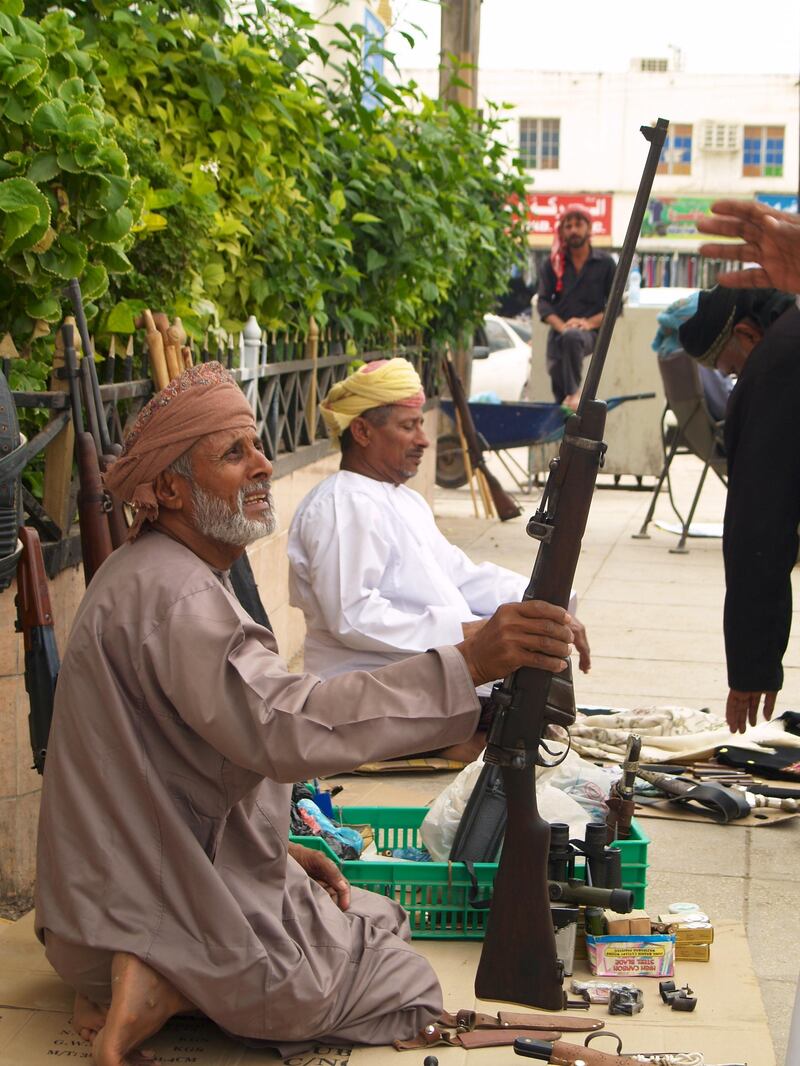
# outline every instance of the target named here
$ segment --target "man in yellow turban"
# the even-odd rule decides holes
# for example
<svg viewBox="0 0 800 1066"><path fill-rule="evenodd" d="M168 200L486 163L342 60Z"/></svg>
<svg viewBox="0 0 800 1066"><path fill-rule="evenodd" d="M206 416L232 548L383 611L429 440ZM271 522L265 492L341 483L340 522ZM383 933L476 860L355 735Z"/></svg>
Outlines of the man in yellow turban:
<svg viewBox="0 0 800 1066"><path fill-rule="evenodd" d="M353 670L373 670L443 644L457 642L480 628L502 603L521 601L529 578L489 562L477 565L443 536L425 499L405 484L416 474L429 441L423 427L424 395L418 374L408 360L397 358L368 364L331 389L321 406L326 423L341 442L341 469L314 488L301 503L291 523L288 548L290 563L290 602L303 610L306 620L305 669L329 679ZM436 753L462 763L475 759L485 744L485 730L480 728L466 741L446 746ZM571 623L582 670L589 670L590 656L584 628L573 618ZM487 698L492 685L481 686L478 696Z"/></svg>
<svg viewBox="0 0 800 1066"><path fill-rule="evenodd" d="M522 665L561 671L571 638L568 615L559 608L535 602L504 607L479 633L374 673L352 673L329 680L288 672L271 632L251 618L232 592L228 571L248 543L271 530L270 463L263 452L253 416L238 387L218 364L190 369L150 402L140 415L107 485L137 510L132 539L111 555L93 577L72 628L58 683L41 805L35 926L52 966L76 991L73 1025L91 1044L96 1066L141 1061L133 1052L176 1011L200 1010L231 1034L290 1053L302 1042L379 1044L412 1037L441 1012L442 994L432 967L410 947L407 917L399 906L378 894L352 889L335 866L317 852L288 843L291 782L352 769L364 761L460 741L473 734L479 711L474 685Z"/></svg>

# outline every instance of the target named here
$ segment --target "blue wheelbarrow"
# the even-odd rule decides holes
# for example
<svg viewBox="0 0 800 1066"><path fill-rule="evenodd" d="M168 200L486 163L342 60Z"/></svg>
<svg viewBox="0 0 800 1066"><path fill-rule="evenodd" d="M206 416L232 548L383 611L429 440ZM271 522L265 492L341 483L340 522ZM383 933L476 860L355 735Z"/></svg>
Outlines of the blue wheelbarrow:
<svg viewBox="0 0 800 1066"><path fill-rule="evenodd" d="M563 435L566 420L574 412L560 404L533 402L502 403L470 402L469 407L478 435L487 451L496 452L508 471L520 487L530 488L532 477L512 456L503 456L511 449L544 445L559 441ZM456 433L446 433L439 436L437 443L436 484L444 488L459 488L468 481L460 442ZM654 398L655 392L610 397L605 401L609 411L628 401ZM440 404L443 413L455 422L454 405L450 399L441 399ZM508 459L525 475L525 482L521 483L517 475L509 468Z"/></svg>

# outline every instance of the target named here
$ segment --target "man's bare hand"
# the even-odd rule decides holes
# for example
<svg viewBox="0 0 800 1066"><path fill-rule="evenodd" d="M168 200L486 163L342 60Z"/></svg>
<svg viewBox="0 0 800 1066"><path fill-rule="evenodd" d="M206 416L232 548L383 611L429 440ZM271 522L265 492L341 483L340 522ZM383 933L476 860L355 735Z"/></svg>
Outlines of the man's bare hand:
<svg viewBox="0 0 800 1066"><path fill-rule="evenodd" d="M565 329L571 329L586 330L591 329L588 322L585 318L573 317L565 321Z"/></svg>
<svg viewBox="0 0 800 1066"><path fill-rule="evenodd" d="M698 220L697 227L700 232L719 236L740 238L744 243L734 244L707 243L700 246L700 253L705 256L735 262L758 263L757 268L729 272L719 275L718 280L721 285L745 288L758 287L772 287L793 293L800 293L800 216L780 211L754 201L721 200L712 204L713 217Z"/></svg>
<svg viewBox="0 0 800 1066"><path fill-rule="evenodd" d="M478 619L473 621L462 623L462 628L464 639L478 632L486 625L487 619Z"/></svg>
<svg viewBox="0 0 800 1066"><path fill-rule="evenodd" d="M573 633L573 641L575 649L579 655L579 669L584 673L588 673L591 668L591 655L586 628L575 616L571 616L570 627Z"/></svg>
<svg viewBox="0 0 800 1066"><path fill-rule="evenodd" d="M734 733L744 733L748 724L754 726L757 720L760 702L763 696L763 713L765 720L770 720L772 716L776 702L777 692L749 692L730 689L726 705L726 719L730 730Z"/></svg>
<svg viewBox="0 0 800 1066"><path fill-rule="evenodd" d="M565 669L573 638L571 618L564 609L542 601L533 600L502 605L479 631L467 637L457 647L465 659L475 686L506 675L521 666L540 668L556 673Z"/></svg>
<svg viewBox="0 0 800 1066"><path fill-rule="evenodd" d="M348 910L350 903L350 884L333 861L320 852L294 843L289 843L288 848L290 856L296 860L312 880L321 885L342 911Z"/></svg>

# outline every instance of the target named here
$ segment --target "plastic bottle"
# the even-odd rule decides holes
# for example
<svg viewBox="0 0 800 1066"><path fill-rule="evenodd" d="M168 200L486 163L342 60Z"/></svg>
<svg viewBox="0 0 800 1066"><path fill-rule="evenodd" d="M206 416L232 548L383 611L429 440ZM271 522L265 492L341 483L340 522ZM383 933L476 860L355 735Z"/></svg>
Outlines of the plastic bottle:
<svg viewBox="0 0 800 1066"><path fill-rule="evenodd" d="M629 306L635 306L640 304L641 277L641 273L639 268L638 257L634 256L629 276L627 302Z"/></svg>

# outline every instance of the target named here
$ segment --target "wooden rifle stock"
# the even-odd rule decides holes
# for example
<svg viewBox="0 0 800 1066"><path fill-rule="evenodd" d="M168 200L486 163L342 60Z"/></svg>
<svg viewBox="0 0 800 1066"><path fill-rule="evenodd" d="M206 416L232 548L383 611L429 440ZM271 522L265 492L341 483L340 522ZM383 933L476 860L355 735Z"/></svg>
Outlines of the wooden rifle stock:
<svg viewBox="0 0 800 1066"><path fill-rule="evenodd" d="M65 362L69 380L76 448L76 456L80 486L77 499L85 584L88 585L97 569L113 551L108 518L110 499L103 487L97 453L93 437L83 429L77 362L72 324L63 324L62 329Z"/></svg>
<svg viewBox="0 0 800 1066"><path fill-rule="evenodd" d="M535 789L535 766L542 763L539 752L547 725L569 726L575 718L570 701L547 698L560 677L537 669L521 668L496 686L491 697L494 714L484 761L500 765L507 805L508 819L475 986L477 997L557 1010L564 1006L563 967L558 960L549 903L547 872L550 828L538 813ZM655 127L641 129L651 146L613 282L609 302L577 413L568 419L558 458L554 460L540 504L526 531L540 542L530 582L523 599L537 599L567 607L598 470L604 453L605 404L595 398L601 372L669 123L660 119Z"/></svg>
<svg viewBox="0 0 800 1066"><path fill-rule="evenodd" d="M512 496L504 490L497 479L488 469L483 454L484 450L476 429L462 383L455 369L451 356L448 351L444 363L444 367L453 403L458 414L469 454L469 459L473 469L479 470L486 481L499 519L505 521L519 516L522 512Z"/></svg>
<svg viewBox="0 0 800 1066"><path fill-rule="evenodd" d="M25 658L25 683L30 705L28 720L34 767L39 773L43 773L53 709L54 694L60 666L53 625L54 621L39 537L34 529L22 526L18 534L23 546L17 573L17 630L23 634Z"/></svg>

